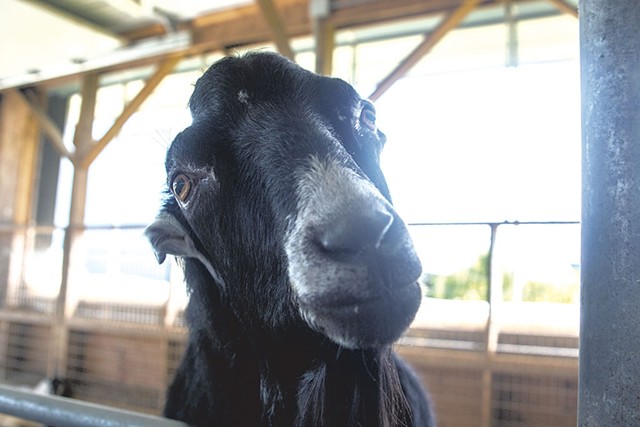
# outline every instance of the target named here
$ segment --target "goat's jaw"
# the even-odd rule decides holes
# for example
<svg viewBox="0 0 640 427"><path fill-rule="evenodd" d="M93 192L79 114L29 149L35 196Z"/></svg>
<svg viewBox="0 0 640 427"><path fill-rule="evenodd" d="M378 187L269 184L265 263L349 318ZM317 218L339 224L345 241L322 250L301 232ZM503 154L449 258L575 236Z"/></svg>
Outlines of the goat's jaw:
<svg viewBox="0 0 640 427"><path fill-rule="evenodd" d="M394 231L403 242L392 245L384 244L383 254L378 251L366 251L345 261L336 260L332 254L324 253L307 234L300 229L287 245L289 279L301 315L308 325L341 346L352 349L377 348L393 343L407 329L414 318L421 301L421 292L417 280L421 273L421 267L407 233Z"/></svg>
<svg viewBox="0 0 640 427"><path fill-rule="evenodd" d="M418 283L414 282L404 286L391 296L381 296L371 299L346 304L326 305L310 302L299 301L299 309L302 316L309 326L326 336L338 345L351 349L380 348L395 342L411 323L420 304L420 291Z"/></svg>

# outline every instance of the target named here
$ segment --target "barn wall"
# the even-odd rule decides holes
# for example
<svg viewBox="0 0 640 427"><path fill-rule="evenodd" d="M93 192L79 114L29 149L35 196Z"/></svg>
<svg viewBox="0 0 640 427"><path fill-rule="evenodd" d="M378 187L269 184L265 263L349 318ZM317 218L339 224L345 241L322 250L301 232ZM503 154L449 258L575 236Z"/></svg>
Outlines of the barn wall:
<svg viewBox="0 0 640 427"><path fill-rule="evenodd" d="M414 369L431 394L440 427L483 427L484 396L488 396L488 425L495 427L572 427L576 425L578 363L576 357L519 355L502 353L488 354L479 349L471 350L434 348L426 345L403 344L397 346L397 351ZM182 327L136 324L131 322L101 321L71 318L67 346L67 376L71 382L74 397L83 400L151 414L161 414L165 390L177 367L186 345L186 330ZM35 315L21 319L8 319L0 313L0 331L8 332L8 340L4 352L0 352L0 381L15 384L34 384L45 375L48 355L46 340L52 328ZM426 331L412 330L409 334L418 337ZM487 390L484 377L487 373L492 380ZM535 337L521 336L532 343Z"/></svg>

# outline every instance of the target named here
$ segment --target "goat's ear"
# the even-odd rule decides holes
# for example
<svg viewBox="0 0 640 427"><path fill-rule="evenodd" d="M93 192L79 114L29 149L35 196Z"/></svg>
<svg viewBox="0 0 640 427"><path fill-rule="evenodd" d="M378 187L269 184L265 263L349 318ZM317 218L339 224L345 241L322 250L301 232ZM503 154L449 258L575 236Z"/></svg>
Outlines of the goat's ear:
<svg viewBox="0 0 640 427"><path fill-rule="evenodd" d="M163 263L167 255L173 255L185 258L192 258L201 262L205 267L213 279L224 289L225 285L221 276L206 257L196 248L193 241L178 220L173 216L163 212L158 217L155 222L148 226L145 230L144 234L149 240L154 250L156 258L160 264Z"/></svg>
<svg viewBox="0 0 640 427"><path fill-rule="evenodd" d="M166 213L161 213L155 221L145 229L144 234L149 240L154 250L158 263L163 263L167 255L172 255L190 258L200 258L201 254L197 250L192 240L177 219Z"/></svg>

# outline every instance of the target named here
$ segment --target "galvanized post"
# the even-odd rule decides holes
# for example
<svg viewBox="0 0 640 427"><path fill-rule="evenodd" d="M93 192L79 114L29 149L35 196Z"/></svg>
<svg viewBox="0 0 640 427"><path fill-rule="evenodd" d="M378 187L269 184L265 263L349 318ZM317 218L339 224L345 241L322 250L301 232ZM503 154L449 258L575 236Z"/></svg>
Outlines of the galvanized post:
<svg viewBox="0 0 640 427"><path fill-rule="evenodd" d="M583 156L581 322L578 426L640 426L640 30L640 2L625 0L580 0Z"/></svg>
<svg viewBox="0 0 640 427"><path fill-rule="evenodd" d="M482 401L480 427L490 427L492 422L492 415L491 408L492 404L493 372L491 367L497 350L499 330L499 326L497 320L497 315L502 299L502 282L494 279L496 279L496 272L494 259L496 239L499 223L490 223L490 240L486 264L487 276L487 301L489 306L489 310L485 327L485 341L484 345L485 359L482 378Z"/></svg>

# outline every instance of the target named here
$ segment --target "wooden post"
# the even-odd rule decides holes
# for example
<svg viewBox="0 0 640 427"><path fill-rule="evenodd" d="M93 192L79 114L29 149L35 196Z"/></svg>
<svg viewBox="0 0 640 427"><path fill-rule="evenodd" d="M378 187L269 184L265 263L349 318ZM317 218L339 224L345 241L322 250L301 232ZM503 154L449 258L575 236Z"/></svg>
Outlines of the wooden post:
<svg viewBox="0 0 640 427"><path fill-rule="evenodd" d="M316 45L315 60L315 72L319 74L330 76L333 71L333 54L335 46L335 29L329 19L325 18L315 19L313 24L314 28L314 37Z"/></svg>
<svg viewBox="0 0 640 427"><path fill-rule="evenodd" d="M30 222L34 202L32 189L34 185L36 175L37 157L39 145L39 130L38 123L31 113L29 106L25 104L20 94L14 91L9 91L2 94L2 100L0 116L0 195L0 222L14 224L25 225Z"/></svg>
<svg viewBox="0 0 640 427"><path fill-rule="evenodd" d="M312 23L312 27L315 44L315 72L324 75L331 75L333 71L333 54L335 46L335 27L330 20L331 6L329 0L311 0L309 8L309 12Z"/></svg>
<svg viewBox="0 0 640 427"><path fill-rule="evenodd" d="M73 249L75 239L81 231L84 221L85 207L88 176L88 168L82 165L82 155L87 152L93 143L92 136L92 131L98 87L98 75L93 73L85 75L81 91L82 101L80 115L74 136L74 144L76 148L76 155L73 163L74 169L69 217L69 224L65 232L62 263L61 282L56 303L55 320L53 327L51 346L51 356L47 371L48 375L64 376L66 372L66 361L68 334L67 319L67 297L70 272L71 253Z"/></svg>
<svg viewBox="0 0 640 427"><path fill-rule="evenodd" d="M21 270L26 234L26 227L31 221L35 199L33 190L36 179L37 157L39 143L37 122L32 116L28 107L16 91L3 92L0 111L0 222L17 228L0 235L1 247L10 249L0 257L0 271L5 271L7 276L0 278L0 305L8 302L11 294L15 294L22 285L22 274Z"/></svg>
<svg viewBox="0 0 640 427"><path fill-rule="evenodd" d="M0 231L0 301L0 307L17 303L14 296L20 294L24 286L22 269L24 261L27 235L27 227L33 217L34 193L33 189L35 183L39 143L37 122L17 91L2 93L0 100L0 224L9 225ZM7 346L9 330L9 323L3 320L0 324L0 378L4 377L8 353Z"/></svg>

